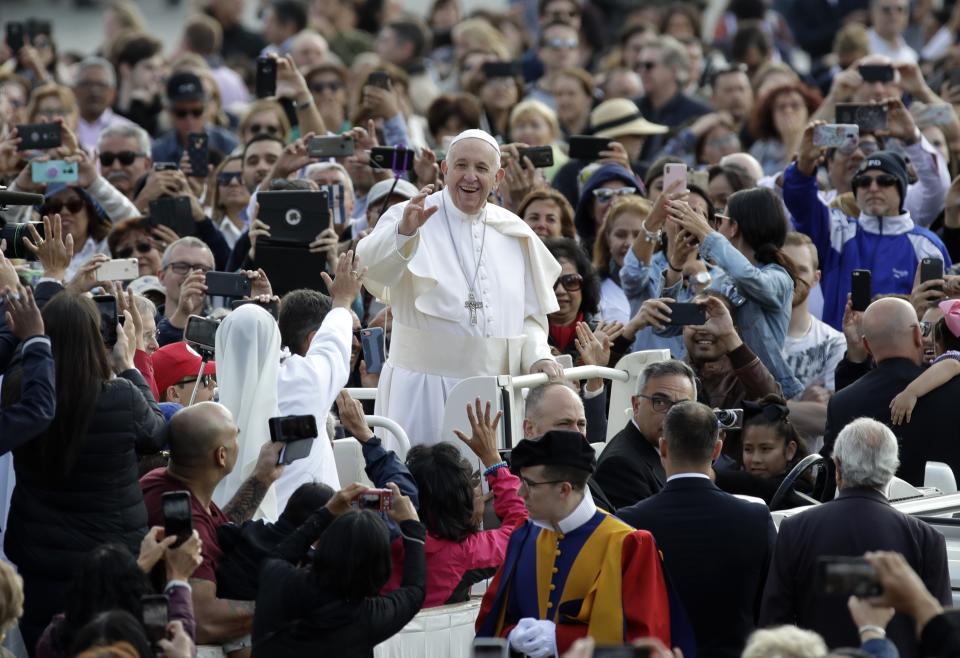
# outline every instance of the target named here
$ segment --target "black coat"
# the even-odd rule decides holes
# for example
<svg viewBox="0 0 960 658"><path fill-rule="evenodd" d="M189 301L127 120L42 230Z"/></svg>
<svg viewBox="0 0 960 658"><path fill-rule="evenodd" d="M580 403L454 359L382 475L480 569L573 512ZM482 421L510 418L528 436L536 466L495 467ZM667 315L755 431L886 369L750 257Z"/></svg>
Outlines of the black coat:
<svg viewBox="0 0 960 658"><path fill-rule="evenodd" d="M625 428L611 439L600 456L594 478L615 508L626 507L651 496L662 489L666 481L666 477L658 451L650 444L631 419Z"/></svg>
<svg viewBox="0 0 960 658"><path fill-rule="evenodd" d="M867 488L843 488L837 499L785 519L781 522L773 558L764 593L760 621L761 625L795 624L821 634L829 647L859 646L857 629L850 616L844 596L825 597L817 591L817 559L821 556L861 556L868 551L894 551L902 554L933 595L945 605L951 603L951 589L944 536L925 523L894 509L880 492ZM902 658L912 658L920 654L913 620L898 613L887 627L887 637L896 643Z"/></svg>
<svg viewBox="0 0 960 658"><path fill-rule="evenodd" d="M936 656L942 658L960 658L960 610L946 610L941 614L934 617L924 626L921 635L922 650L924 656Z"/></svg>
<svg viewBox="0 0 960 658"><path fill-rule="evenodd" d="M763 586L772 555L776 532L770 513L764 505L744 501L722 491L708 479L692 477L670 480L660 492L634 505L617 511L617 516L634 527L650 531L654 536L668 575L690 619L697 642L697 658L737 658L741 653L748 636L755 628Z"/></svg>
<svg viewBox="0 0 960 658"><path fill-rule="evenodd" d="M910 422L899 426L891 426L899 441L901 465L897 475L915 485L923 485L926 460L946 462L955 472L960 473L960 379L955 378L919 399ZM890 426L890 401L926 369L906 359L896 358L884 360L852 384L834 394L828 404L824 446L821 454L829 458L838 433L851 421L864 415Z"/></svg>

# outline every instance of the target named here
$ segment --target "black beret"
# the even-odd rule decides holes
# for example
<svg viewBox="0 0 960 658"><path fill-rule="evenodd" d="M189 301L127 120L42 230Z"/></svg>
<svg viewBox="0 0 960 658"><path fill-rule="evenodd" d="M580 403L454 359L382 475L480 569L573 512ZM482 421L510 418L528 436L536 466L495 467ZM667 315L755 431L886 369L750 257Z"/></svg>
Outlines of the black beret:
<svg viewBox="0 0 960 658"><path fill-rule="evenodd" d="M553 430L546 433L541 437L523 440L511 451L511 470L518 473L521 468L539 465L562 466L575 468L594 473L596 466L595 451L581 433L575 431Z"/></svg>

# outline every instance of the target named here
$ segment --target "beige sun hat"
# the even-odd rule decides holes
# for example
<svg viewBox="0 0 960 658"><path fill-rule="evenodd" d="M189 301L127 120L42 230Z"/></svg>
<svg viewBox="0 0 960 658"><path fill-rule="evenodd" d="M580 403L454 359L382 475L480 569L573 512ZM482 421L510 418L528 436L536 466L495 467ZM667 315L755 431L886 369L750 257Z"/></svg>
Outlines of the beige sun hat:
<svg viewBox="0 0 960 658"><path fill-rule="evenodd" d="M644 136L668 133L669 127L650 122L644 119L636 104L628 99L618 98L608 100L595 107L590 115L589 125L593 136L612 139L623 136L635 135Z"/></svg>

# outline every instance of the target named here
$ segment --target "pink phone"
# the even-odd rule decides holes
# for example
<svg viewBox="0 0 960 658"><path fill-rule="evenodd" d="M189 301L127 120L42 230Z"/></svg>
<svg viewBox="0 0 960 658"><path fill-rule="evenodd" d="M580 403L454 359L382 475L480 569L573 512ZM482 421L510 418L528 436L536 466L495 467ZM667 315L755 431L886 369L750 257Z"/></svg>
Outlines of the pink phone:
<svg viewBox="0 0 960 658"><path fill-rule="evenodd" d="M677 191L682 192L688 191L687 186L687 165L680 163L669 163L664 166L663 185L663 192ZM672 189L677 182L681 183L676 189Z"/></svg>

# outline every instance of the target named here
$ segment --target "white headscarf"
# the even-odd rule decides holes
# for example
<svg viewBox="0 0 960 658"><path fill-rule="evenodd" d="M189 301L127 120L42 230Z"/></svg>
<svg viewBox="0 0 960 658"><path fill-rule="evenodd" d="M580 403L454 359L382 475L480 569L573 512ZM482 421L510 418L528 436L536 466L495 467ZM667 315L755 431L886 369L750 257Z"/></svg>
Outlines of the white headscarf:
<svg viewBox="0 0 960 658"><path fill-rule="evenodd" d="M278 416L278 377L281 339L278 325L269 312L256 304L246 304L230 313L222 322L216 333L216 361L220 402L232 413L240 430L238 459L234 470L219 483L213 494L213 501L221 508L227 504L243 482L251 475L262 445L270 440L268 419ZM275 489L271 486L254 517L275 521L278 517Z"/></svg>

